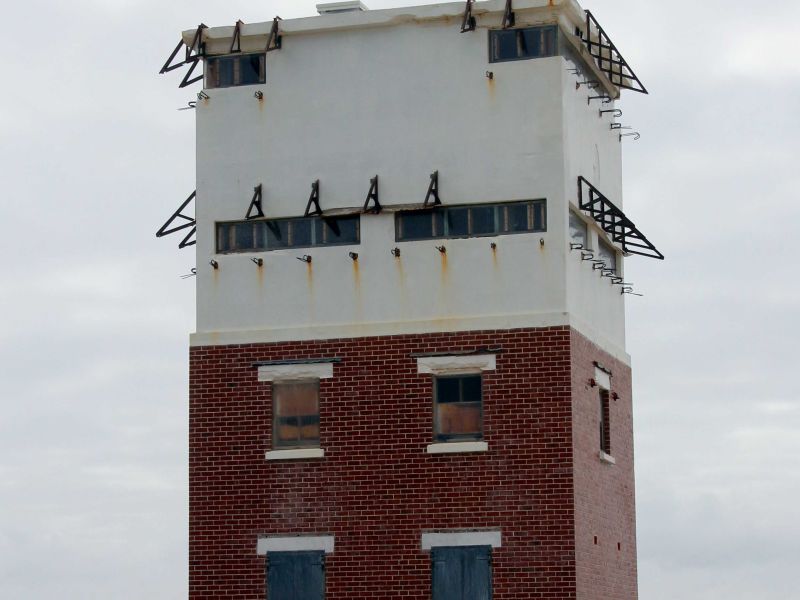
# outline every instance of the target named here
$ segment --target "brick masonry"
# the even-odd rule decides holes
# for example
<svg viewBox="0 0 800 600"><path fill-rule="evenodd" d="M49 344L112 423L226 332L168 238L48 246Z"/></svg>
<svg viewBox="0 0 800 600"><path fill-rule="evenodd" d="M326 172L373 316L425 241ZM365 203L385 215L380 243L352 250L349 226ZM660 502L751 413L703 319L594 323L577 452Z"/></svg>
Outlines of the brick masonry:
<svg viewBox="0 0 800 600"><path fill-rule="evenodd" d="M334 534L336 549L326 560L326 596L328 600L430 599L430 555L420 549L421 532L464 529L501 529L504 544L493 552L494 600L551 599L636 600L636 575L630 371L569 327L414 335L191 348L190 359L190 599L229 598L254 600L265 598L265 558L255 552L259 535ZM484 374L484 428L490 451L477 454L428 455L424 450L432 440L432 378L418 373L414 353L467 351L485 347L498 348L496 370ZM321 444L326 457L296 461L265 461L264 453L271 448L271 385L258 382L255 361L338 357L333 378L320 383ZM620 396L611 406L611 445L617 465L603 464L598 457L599 415L594 398L598 390L587 385L594 372L593 360L601 362L613 372L612 387Z"/></svg>

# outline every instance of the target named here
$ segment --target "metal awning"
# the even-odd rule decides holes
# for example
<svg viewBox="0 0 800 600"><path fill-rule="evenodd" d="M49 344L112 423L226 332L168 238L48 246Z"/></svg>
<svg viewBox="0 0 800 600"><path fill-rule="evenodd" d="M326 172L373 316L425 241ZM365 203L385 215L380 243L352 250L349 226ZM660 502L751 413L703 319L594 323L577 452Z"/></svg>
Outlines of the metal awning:
<svg viewBox="0 0 800 600"><path fill-rule="evenodd" d="M627 89L648 95L648 91L633 71L590 11L586 10L586 31L582 33L581 38L589 53L594 59L599 69L607 75L611 83L621 88Z"/></svg>
<svg viewBox="0 0 800 600"><path fill-rule="evenodd" d="M664 256L638 229L628 217L583 176L578 176L578 192L580 209L595 220L614 242L619 243L626 254L634 254L663 260Z"/></svg>

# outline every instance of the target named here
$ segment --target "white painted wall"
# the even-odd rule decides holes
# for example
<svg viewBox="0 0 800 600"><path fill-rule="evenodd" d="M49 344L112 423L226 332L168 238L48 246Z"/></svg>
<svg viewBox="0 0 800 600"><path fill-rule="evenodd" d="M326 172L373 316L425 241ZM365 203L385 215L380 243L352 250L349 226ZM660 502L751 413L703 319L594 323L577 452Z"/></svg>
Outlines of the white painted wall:
<svg viewBox="0 0 800 600"><path fill-rule="evenodd" d="M210 99L197 103L198 322L193 344L265 341L382 334L587 323L598 339L624 354L623 300L600 291L593 272L579 267L568 250L567 221L568 201L575 201L577 171L592 175L595 143L601 155L597 181L617 193L620 186L619 144L609 143L608 118L599 123L595 107L581 107L567 60L561 57L489 64L487 29L461 35L453 19L368 28L293 33L285 39L283 49L268 54L266 85L207 90ZM380 174L380 202L387 206L422 202L433 170L439 170L441 199L447 205L547 198L548 232L483 238L395 243L393 213L362 216L360 246L275 251L257 254L214 255L214 222L244 218L255 185L263 184L263 205L268 217L302 216L313 179L321 179L321 204L325 210L363 205L372 175ZM542 12L518 13L518 22L553 19L557 8L549 7ZM295 259L304 253L314 257L310 266ZM360 255L356 264L347 257L351 249ZM260 269L250 260L254 256L265 259ZM434 248L442 243L448 248L445 257ZM220 263L217 271L207 265L212 257ZM397 245L402 251L399 259L389 253ZM254 98L256 89L264 92L264 100Z"/></svg>

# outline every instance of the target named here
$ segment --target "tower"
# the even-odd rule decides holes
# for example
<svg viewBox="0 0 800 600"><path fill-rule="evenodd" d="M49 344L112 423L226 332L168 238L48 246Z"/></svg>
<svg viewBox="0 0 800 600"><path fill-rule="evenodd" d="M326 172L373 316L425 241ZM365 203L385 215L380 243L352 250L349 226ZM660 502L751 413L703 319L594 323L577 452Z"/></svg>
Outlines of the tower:
<svg viewBox="0 0 800 600"><path fill-rule="evenodd" d="M663 257L622 211L621 147L630 132L617 121L620 92L646 90L595 18L571 0L494 0L370 11L358 1L321 5L317 17L188 30L162 71L185 68L182 84L204 81L197 102L197 189L158 233L181 231L197 253L197 326L190 347L190 598L263 598L285 600L408 598L442 600L553 598L628 600L637 598L631 380L625 344L624 299L634 289L624 280L624 256Z"/></svg>

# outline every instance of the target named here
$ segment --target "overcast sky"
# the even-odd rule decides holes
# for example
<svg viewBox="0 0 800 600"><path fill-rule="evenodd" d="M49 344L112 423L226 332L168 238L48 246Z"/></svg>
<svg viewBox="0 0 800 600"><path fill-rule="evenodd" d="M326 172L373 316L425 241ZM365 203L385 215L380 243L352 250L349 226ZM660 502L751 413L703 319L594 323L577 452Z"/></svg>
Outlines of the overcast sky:
<svg viewBox="0 0 800 600"><path fill-rule="evenodd" d="M155 240L154 231L194 187L194 114L177 111L196 91L176 89L179 76L156 75L183 30L199 24L221 25L315 14L313 0L194 0L29 0L5 5L0 51L4 83L0 91L0 172L4 191L0 207L2 278L0 288L0 599L181 599L187 591L187 347L194 320L194 283L178 278L195 265L191 250L177 251L175 239ZM640 597L644 600L784 600L797 596L796 570L800 562L800 401L797 390L800 291L797 242L800 212L800 65L796 53L800 5L796 0L761 3L739 0L585 0L652 94L623 94L624 121L643 133L640 142L625 141L626 212L667 256L665 263L634 257L626 262L627 275L646 296L628 301L628 342L634 369ZM371 8L402 6L398 0L367 0Z"/></svg>

